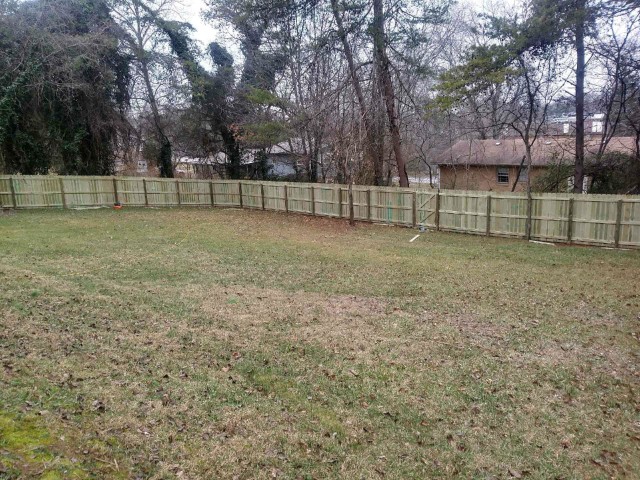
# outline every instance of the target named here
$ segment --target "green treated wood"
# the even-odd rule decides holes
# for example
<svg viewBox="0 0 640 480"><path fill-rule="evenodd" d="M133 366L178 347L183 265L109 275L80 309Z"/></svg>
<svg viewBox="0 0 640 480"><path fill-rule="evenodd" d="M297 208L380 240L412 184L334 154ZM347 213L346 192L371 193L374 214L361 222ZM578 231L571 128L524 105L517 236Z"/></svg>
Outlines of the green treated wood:
<svg viewBox="0 0 640 480"><path fill-rule="evenodd" d="M59 191L62 205L67 208L78 207L96 207L114 204L113 180L112 177L104 177L94 176L90 177L72 176L63 176L59 177L60 183Z"/></svg>
<svg viewBox="0 0 640 480"><path fill-rule="evenodd" d="M573 225L573 219L574 199L569 197L568 204L567 229L567 241L568 243L572 243Z"/></svg>
<svg viewBox="0 0 640 480"><path fill-rule="evenodd" d="M67 208L66 195L65 196L64 182L62 177L60 177L59 180L60 188L62 203L63 208Z"/></svg>
<svg viewBox="0 0 640 480"><path fill-rule="evenodd" d="M604 245L615 245L615 237L617 210L617 201L620 197L611 196L605 197L594 195L577 195L573 197L574 199L574 223L572 238L574 243Z"/></svg>
<svg viewBox="0 0 640 480"><path fill-rule="evenodd" d="M211 182L206 180L192 179L181 179L179 189L181 206L211 206Z"/></svg>
<svg viewBox="0 0 640 480"><path fill-rule="evenodd" d="M532 239L595 245L640 247L640 197L615 195L534 194L529 201L522 193L442 190L434 191L396 188L317 184L289 184L281 182L143 178L139 177L41 176L0 176L0 198L5 206L21 208L63 207L67 208L110 205L114 201L125 205L234 206L310 214L411 226L423 221L436 229L495 236L527 237L526 222L530 218L530 235Z"/></svg>
<svg viewBox="0 0 640 480"><path fill-rule="evenodd" d="M354 225L355 224L354 213L354 208L353 189L352 184L349 184L348 196L349 208L349 221L350 225Z"/></svg>
<svg viewBox="0 0 640 480"><path fill-rule="evenodd" d="M117 180L114 176L112 180L113 181L114 199L114 204L116 204L120 203L119 200L119 194L117 186Z"/></svg>
<svg viewBox="0 0 640 480"><path fill-rule="evenodd" d="M14 177L11 177L9 182L10 186L11 196L14 210L15 209L16 209L18 205L17 203L16 190L15 185L15 181Z"/></svg>
<svg viewBox="0 0 640 480"><path fill-rule="evenodd" d="M118 194L117 196L117 200L121 205L138 206L144 206L144 187L142 178L138 177L117 177L117 182L115 187ZM149 191L149 205L156 204L151 200L158 196L156 195L152 195ZM149 182L155 179L146 179L148 187Z"/></svg>
<svg viewBox="0 0 640 480"><path fill-rule="evenodd" d="M526 198L519 195L508 193L492 193L492 236L517 237L523 237L525 234L526 210Z"/></svg>
<svg viewBox="0 0 640 480"><path fill-rule="evenodd" d="M142 180L143 185L144 201L146 207L148 207L149 206L148 195L146 179L144 177Z"/></svg>
<svg viewBox="0 0 640 480"><path fill-rule="evenodd" d="M315 190L313 185L311 185L309 186L310 190L310 200L311 204L310 205L311 213L312 215L316 215L315 202Z"/></svg>
<svg viewBox="0 0 640 480"><path fill-rule="evenodd" d="M486 200L486 237L490 236L491 232L491 195L487 195Z"/></svg>
<svg viewBox="0 0 640 480"><path fill-rule="evenodd" d="M288 190L288 212L304 213L306 214L311 213L309 195L309 188L302 184L297 183L289 185Z"/></svg>
<svg viewBox="0 0 640 480"><path fill-rule="evenodd" d="M620 245L620 240L621 226L622 214L623 200L621 199L617 201L616 214L616 218L614 238L614 244L617 249Z"/></svg>
<svg viewBox="0 0 640 480"><path fill-rule="evenodd" d="M288 192L288 186L286 183L284 186L284 198L285 212L288 213L289 213L289 209Z"/></svg>
<svg viewBox="0 0 640 480"><path fill-rule="evenodd" d="M435 223L436 231L440 231L440 193L439 189L436 193L436 197L435 218Z"/></svg>
<svg viewBox="0 0 640 480"><path fill-rule="evenodd" d="M621 224L620 243L621 246L640 246L640 198L628 198L624 200L623 208L623 212Z"/></svg>
<svg viewBox="0 0 640 480"><path fill-rule="evenodd" d="M216 206L239 206L240 202L239 198L240 194L238 181L221 180L219 181L212 181L214 196L214 202Z"/></svg>
<svg viewBox="0 0 640 480"><path fill-rule="evenodd" d="M315 215L320 216L324 216L337 217L338 203L336 200L336 189L332 186L328 186L325 184L313 184L315 211Z"/></svg>
<svg viewBox="0 0 640 480"><path fill-rule="evenodd" d="M414 192L412 192L412 226L415 228L417 225L417 194L414 190Z"/></svg>

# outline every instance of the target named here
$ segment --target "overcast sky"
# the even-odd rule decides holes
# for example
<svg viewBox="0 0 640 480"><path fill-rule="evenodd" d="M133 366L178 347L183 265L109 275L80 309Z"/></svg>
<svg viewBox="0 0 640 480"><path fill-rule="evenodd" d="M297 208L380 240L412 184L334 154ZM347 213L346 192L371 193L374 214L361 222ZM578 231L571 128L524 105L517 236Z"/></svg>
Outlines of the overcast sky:
<svg viewBox="0 0 640 480"><path fill-rule="evenodd" d="M201 12L206 6L203 0L184 0L183 3L184 7L180 12L181 20L190 23L196 30L194 37L205 45L213 41L218 40L215 34L215 30L213 26L203 21L201 17Z"/></svg>
<svg viewBox="0 0 640 480"><path fill-rule="evenodd" d="M194 37L205 46L214 40L224 44L231 50L233 46L228 44L228 39L211 24L202 20L201 13L206 7L204 0L182 0L182 7L179 12L181 21L189 22L195 29L195 33ZM521 3L519 0L463 0L458 2L460 4L469 4L480 10L493 10L495 5L511 5Z"/></svg>

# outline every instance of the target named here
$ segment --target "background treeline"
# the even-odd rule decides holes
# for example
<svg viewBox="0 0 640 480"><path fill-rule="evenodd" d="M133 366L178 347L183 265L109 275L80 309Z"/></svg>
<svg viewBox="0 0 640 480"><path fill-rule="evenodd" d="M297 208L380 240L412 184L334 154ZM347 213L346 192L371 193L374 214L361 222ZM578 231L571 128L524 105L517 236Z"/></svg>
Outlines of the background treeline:
<svg viewBox="0 0 640 480"><path fill-rule="evenodd" d="M460 139L518 136L526 144L526 165L551 116L573 112L576 116L575 162L553 169L552 176L575 176L576 192L582 187L581 177L598 172L614 189L630 191L640 188L640 6L636 0L529 0L510 10L498 2L481 15L468 5L442 0L208 0L202 13L211 27L228 40L203 46L194 40L194 29L179 16L181 4L167 0L0 0L0 171L7 173L113 174L117 162L128 164L145 157L165 177L173 176L176 159L183 157L211 158L219 175L236 179L246 174L241 165L249 150L257 159L264 158L270 145L292 142L301 160L295 163L296 179L384 185L394 181L407 186L411 171L430 172L434 156ZM584 151L584 117L593 112L605 113L601 144L596 155ZM635 152L613 158L605 152L608 142L616 134L635 137ZM266 165L260 176L269 174Z"/></svg>

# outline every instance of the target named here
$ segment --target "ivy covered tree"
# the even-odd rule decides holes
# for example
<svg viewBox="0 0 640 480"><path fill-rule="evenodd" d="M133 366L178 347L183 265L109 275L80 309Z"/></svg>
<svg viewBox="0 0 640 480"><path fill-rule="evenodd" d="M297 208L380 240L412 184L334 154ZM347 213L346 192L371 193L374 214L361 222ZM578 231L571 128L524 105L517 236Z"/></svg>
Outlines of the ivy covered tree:
<svg viewBox="0 0 640 480"><path fill-rule="evenodd" d="M0 15L0 166L6 173L43 174L54 171L63 174L101 175L113 173L115 155L120 135L126 128L125 113L128 107L129 59L119 48L117 27L111 20L107 6L102 0L40 0L5 4Z"/></svg>
<svg viewBox="0 0 640 480"><path fill-rule="evenodd" d="M227 156L227 173L231 178L240 178L241 152L236 133L229 116L230 99L234 86L235 71L233 65L233 57L221 46L214 42L209 45L208 53L215 67L215 72L207 71L198 61L198 53L189 35L192 28L188 23L173 21L162 21L159 25L170 40L171 47L177 56L190 88L192 102L187 114L195 116L198 120L194 128L198 131L196 135L204 145L204 152L211 154L219 150L220 143Z"/></svg>
<svg viewBox="0 0 640 480"><path fill-rule="evenodd" d="M286 123L273 118L269 113L270 109L281 107L281 102L274 93L276 74L283 68L283 59L277 54L265 52L261 49L266 23L260 15L244 12L240 1L223 7L240 32L242 49L245 59L237 81L233 58L223 46L215 42L208 45L207 52L214 69L209 71L199 63L199 52L190 37L191 27L188 23L173 21L162 21L158 24L170 40L171 49L178 58L189 85L191 94L190 114L200 119L200 139L208 145L208 155L220 150L226 155L226 174L231 178L240 178L242 174L241 164L243 147L262 149L284 138Z"/></svg>

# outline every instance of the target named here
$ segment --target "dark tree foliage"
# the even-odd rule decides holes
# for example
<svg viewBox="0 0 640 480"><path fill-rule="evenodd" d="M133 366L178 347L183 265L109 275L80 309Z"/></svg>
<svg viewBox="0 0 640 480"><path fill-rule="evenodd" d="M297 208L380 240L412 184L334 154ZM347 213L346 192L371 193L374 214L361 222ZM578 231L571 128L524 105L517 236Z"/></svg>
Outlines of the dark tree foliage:
<svg viewBox="0 0 640 480"><path fill-rule="evenodd" d="M209 44L209 53L216 68L216 73L209 72L198 63L195 52L188 35L191 29L190 25L185 23L172 21L160 21L159 24L170 40L172 50L178 58L190 83L193 107L192 112L199 117L201 127L219 137L222 142L223 149L227 156L228 164L227 173L232 178L241 178L241 151L236 135L230 123L229 112L229 100L234 84L234 77L233 58L223 47L216 43ZM205 143L216 144L215 139L205 138ZM203 132L203 137L209 136Z"/></svg>
<svg viewBox="0 0 640 480"><path fill-rule="evenodd" d="M10 173L43 174L53 171L64 174L103 175L113 173L115 152L120 128L124 126L123 114L128 104L129 60L119 52L116 28L111 21L107 7L101 0L41 0L16 4L11 8L0 13L0 104L0 169Z"/></svg>
<svg viewBox="0 0 640 480"><path fill-rule="evenodd" d="M209 72L197 62L197 54L189 36L191 29L189 24L172 21L160 21L159 25L170 40L171 48L179 60L191 86L192 104L192 113L201 118L201 128L211 134L202 136L207 137L213 134L215 138L206 138L207 143L212 144L221 143L223 150L227 157L227 175L231 178L240 178L242 174L241 167L242 151L240 141L247 136L249 128L255 130L256 126L251 124L257 105L274 101L275 96L271 93L275 87L276 74L282 69L285 62L281 55L264 52L260 49L267 24L258 17L243 16L238 22L242 27L242 50L245 56L245 60L238 84L235 84L235 71L232 57L225 48L216 43L211 43L208 48L208 53L215 67L215 72Z"/></svg>

